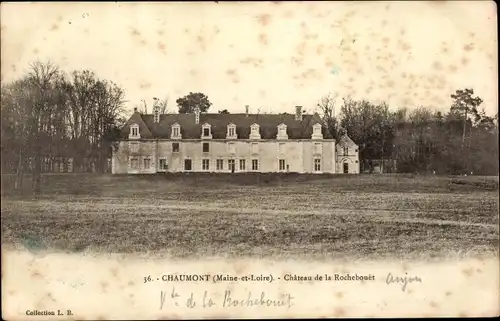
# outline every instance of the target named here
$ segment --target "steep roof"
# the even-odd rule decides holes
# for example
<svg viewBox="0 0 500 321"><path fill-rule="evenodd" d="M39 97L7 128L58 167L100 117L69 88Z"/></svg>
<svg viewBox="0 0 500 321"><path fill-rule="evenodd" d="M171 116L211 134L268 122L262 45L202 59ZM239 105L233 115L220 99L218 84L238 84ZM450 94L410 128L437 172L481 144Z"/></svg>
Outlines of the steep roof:
<svg viewBox="0 0 500 321"><path fill-rule="evenodd" d="M321 123L321 119L317 113L313 114L302 114L302 121L297 121L294 114L231 114L209 113L201 113L199 124L195 124L195 114L161 114L159 123L154 123L154 116L151 114L142 114L135 112L121 131L121 138L128 138L131 123L137 123L140 128L140 134L142 138L170 138L172 125L178 123L181 127L181 134L183 139L199 139L201 135L202 126L205 122L211 125L211 131L213 139L226 139L227 125L232 124L236 125L236 131L238 138L245 139L249 138L250 130L250 126L255 123L260 126L261 139L275 139L277 134L277 126L282 123L287 124L287 133L289 139L310 139L313 132L313 125L317 123ZM326 129L322 127L323 136L326 140L332 138Z"/></svg>
<svg viewBox="0 0 500 321"><path fill-rule="evenodd" d="M357 146L347 134L344 134L339 140L337 144L339 146L352 146L357 147Z"/></svg>

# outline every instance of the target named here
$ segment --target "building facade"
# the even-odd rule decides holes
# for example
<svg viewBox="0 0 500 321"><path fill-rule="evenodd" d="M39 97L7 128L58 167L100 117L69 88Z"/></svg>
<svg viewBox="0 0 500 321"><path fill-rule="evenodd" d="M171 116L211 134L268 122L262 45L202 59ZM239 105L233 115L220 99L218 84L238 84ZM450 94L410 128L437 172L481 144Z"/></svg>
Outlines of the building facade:
<svg viewBox="0 0 500 321"><path fill-rule="evenodd" d="M246 114L207 114L196 112L192 114L160 114L156 108L152 114L141 114L136 110L122 130L120 140L112 158L112 174L152 174L162 172L218 172L222 173L257 172L337 173L359 174L358 146L346 135L336 142L322 125L318 114L309 115L302 113L301 107L297 106L294 114L248 114L248 106Z"/></svg>

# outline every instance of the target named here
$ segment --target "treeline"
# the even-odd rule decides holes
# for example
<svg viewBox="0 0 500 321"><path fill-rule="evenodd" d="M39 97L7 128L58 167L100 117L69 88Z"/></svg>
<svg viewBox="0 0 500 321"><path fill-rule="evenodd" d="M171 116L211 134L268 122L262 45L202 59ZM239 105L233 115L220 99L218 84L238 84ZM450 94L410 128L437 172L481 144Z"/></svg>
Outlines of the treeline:
<svg viewBox="0 0 500 321"><path fill-rule="evenodd" d="M375 159L384 168L384 172L454 174L498 175L498 127L497 116L493 117L488 116L479 108L483 101L478 97L474 97L473 89L463 89L451 95L453 102L448 112L444 113L423 107L419 107L410 111L405 108L390 110L386 103L374 104L367 101L355 101L351 99L344 99L340 108L339 117L335 117L335 98L325 95L318 105L323 113L325 123L334 137L339 137L344 130L359 146L361 170L365 172L372 172ZM389 164L395 164L395 168L390 167Z"/></svg>
<svg viewBox="0 0 500 321"><path fill-rule="evenodd" d="M15 188L22 191L23 177L26 172L32 174L32 190L36 195L40 190L40 175L44 165L56 163L65 168L71 165L73 172L86 171L106 172L121 127L124 123L124 90L109 80L100 79L91 71L76 71L66 74L53 64L37 62L31 65L29 73L20 79L1 86L1 159L2 173L17 173ZM376 104L363 100L344 99L339 111L340 116L336 117L335 97L325 96L318 103L325 125L334 137L339 138L344 131L359 145L361 171L373 172L375 160L387 171L411 173L498 175L498 126L496 117L488 116L479 108L483 101L478 97L474 97L473 89L463 89L451 95L453 103L445 114L422 106L412 110L401 108L392 111L386 103ZM212 105L207 96L201 93L191 93L176 100L180 112L191 112L196 108L204 112ZM161 101L155 98L155 105L166 111L168 99ZM219 113L229 113L226 109Z"/></svg>
<svg viewBox="0 0 500 321"><path fill-rule="evenodd" d="M113 143L116 139L123 121L124 91L114 83L100 79L91 71L75 71L69 74L63 73L58 67L48 63L36 62L30 66L29 73L17 81L3 85L1 89L1 156L2 173L12 172L17 174L15 189L23 190L23 175L29 172L32 176L32 190L36 195L40 190L40 174L44 164L52 159L62 160L64 167L71 166L74 171L88 171L105 172L112 153Z"/></svg>

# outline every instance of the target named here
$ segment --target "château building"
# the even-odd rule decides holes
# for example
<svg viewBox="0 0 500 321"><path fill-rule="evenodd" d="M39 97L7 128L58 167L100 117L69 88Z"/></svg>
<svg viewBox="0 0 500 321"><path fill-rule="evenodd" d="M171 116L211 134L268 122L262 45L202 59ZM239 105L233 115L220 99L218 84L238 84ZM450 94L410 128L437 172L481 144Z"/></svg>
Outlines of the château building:
<svg viewBox="0 0 500 321"><path fill-rule="evenodd" d="M247 105L246 113L232 114L210 113L174 114L160 114L159 109L155 108L152 114L142 114L136 109L122 130L117 150L113 151L112 164L112 174L140 174L164 172L218 172L222 173L255 172L339 173L359 174L358 146L345 134L337 143L322 124L319 114L304 114L301 107L297 106L294 114L249 114Z"/></svg>

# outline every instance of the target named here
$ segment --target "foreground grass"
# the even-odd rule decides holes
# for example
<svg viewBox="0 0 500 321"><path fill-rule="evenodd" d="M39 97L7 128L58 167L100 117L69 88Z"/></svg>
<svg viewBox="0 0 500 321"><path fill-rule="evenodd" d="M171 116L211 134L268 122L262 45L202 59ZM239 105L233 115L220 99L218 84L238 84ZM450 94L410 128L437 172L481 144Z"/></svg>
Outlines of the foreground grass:
<svg viewBox="0 0 500 321"><path fill-rule="evenodd" d="M2 245L79 252L155 253L172 257L240 256L299 257L349 259L383 259L390 258L421 259L496 254L498 250L498 178L480 178L388 176L339 176L328 179L321 176L310 179L285 175L272 180L264 175L244 178L199 176L137 176L54 175L44 177L44 195L35 200L4 196L2 200Z"/></svg>

